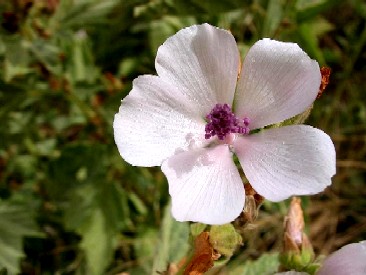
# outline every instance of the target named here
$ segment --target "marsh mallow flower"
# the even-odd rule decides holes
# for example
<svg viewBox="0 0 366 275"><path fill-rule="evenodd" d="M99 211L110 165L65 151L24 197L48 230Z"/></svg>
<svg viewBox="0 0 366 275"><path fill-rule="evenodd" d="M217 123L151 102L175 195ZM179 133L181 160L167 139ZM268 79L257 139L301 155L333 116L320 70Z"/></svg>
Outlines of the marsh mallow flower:
<svg viewBox="0 0 366 275"><path fill-rule="evenodd" d="M306 125L296 125L253 131L285 120L303 112L311 106L317 95L321 79L319 65L295 44L263 39L254 44L247 54L240 70L239 52L234 38L229 32L206 24L187 27L169 38L159 47L155 63L157 75L143 75L134 80L132 91L123 100L120 108L114 119L114 135L121 157L134 166L160 166L169 183L169 192L172 198L172 215L179 221L194 221L209 224L223 224L233 221L243 209L245 197L244 185L233 159L233 153L237 156L247 179L259 194L272 201L280 201L292 195L302 195L318 193L331 183L331 178L335 173L335 150L331 139L322 131Z"/></svg>

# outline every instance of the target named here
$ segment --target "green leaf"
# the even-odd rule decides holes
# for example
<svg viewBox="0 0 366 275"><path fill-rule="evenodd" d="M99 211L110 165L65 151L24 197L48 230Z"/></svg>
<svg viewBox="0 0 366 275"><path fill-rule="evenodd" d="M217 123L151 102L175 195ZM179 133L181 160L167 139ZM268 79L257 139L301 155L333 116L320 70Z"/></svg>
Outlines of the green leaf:
<svg viewBox="0 0 366 275"><path fill-rule="evenodd" d="M129 199L136 209L138 213L140 213L142 215L146 215L148 213L148 209L147 208L143 202L136 194L131 192L131 193L128 194Z"/></svg>
<svg viewBox="0 0 366 275"><path fill-rule="evenodd" d="M22 76L29 73L34 70L29 66L31 59L29 53L29 44L19 36L4 36L3 39L5 51L4 58L3 72L3 77L6 83L7 82L11 81L14 77L18 76Z"/></svg>
<svg viewBox="0 0 366 275"><path fill-rule="evenodd" d="M106 24L108 20L107 16L119 2L118 0L107 0L103 1L95 0L83 0L75 1L68 0L61 1L59 6L54 17L55 22L53 22L55 28L59 27L59 23L63 29L70 28L76 28L74 29L84 28L90 25L95 25Z"/></svg>
<svg viewBox="0 0 366 275"><path fill-rule="evenodd" d="M71 196L71 201L66 208L64 220L67 228L75 231L81 235L82 239L81 246L85 252L87 261L88 268L92 274L102 274L102 272L108 265L112 259L113 252L116 246L116 239L120 230L131 224L128 212L127 196L125 196L125 191L119 186L115 184L96 179L92 184L84 185L74 190Z"/></svg>
<svg viewBox="0 0 366 275"><path fill-rule="evenodd" d="M230 11L238 8L242 8L242 7L247 4L240 1L234 0L227 0L225 1L219 0L203 1L185 0L169 0L165 2L178 14L183 15L199 15L206 14L215 15Z"/></svg>
<svg viewBox="0 0 366 275"><path fill-rule="evenodd" d="M297 14L296 12L297 20L300 23L305 21L309 21L314 18L314 17L336 5L337 5L343 2L339 0L315 0L311 1L307 0L298 0L296 4Z"/></svg>
<svg viewBox="0 0 366 275"><path fill-rule="evenodd" d="M131 224L128 207L128 197L123 189L118 183L109 181L107 176L108 168L110 164L109 159L110 156L104 145L75 144L64 147L61 156L57 159L51 162L49 174L52 180L49 184L48 189L49 192L55 200L62 202L62 207L64 211L64 224L67 229L76 231L82 237L81 248L85 251L87 266L90 274L102 274L105 269L110 263L112 259L113 252L116 246L115 240L120 230ZM144 205L140 202L139 208L143 210Z"/></svg>
<svg viewBox="0 0 366 275"><path fill-rule="evenodd" d="M0 269L6 268L10 274L15 274L19 272L19 266L20 268L19 260L24 257L23 248L23 236L39 235L36 224L34 220L32 208L28 205L24 203L13 201L4 201L0 200Z"/></svg>
<svg viewBox="0 0 366 275"><path fill-rule="evenodd" d="M171 36L184 27L192 25L196 23L194 19L190 17L182 18L174 16L165 16L160 20L155 20L150 23L150 30L149 34L150 46L153 54L155 55L159 46L163 44L166 39Z"/></svg>
<svg viewBox="0 0 366 275"><path fill-rule="evenodd" d="M283 1L277 0L270 0L268 4L267 10L267 14L264 22L262 36L265 37L273 37L281 21L283 12Z"/></svg>
<svg viewBox="0 0 366 275"><path fill-rule="evenodd" d="M152 228L148 228L144 227L140 228L138 236L134 241L134 247L138 262L139 266L128 271L132 274L150 274L151 269L153 265L154 257L156 254L156 248L159 247L159 234L158 230ZM156 273L155 271L151 273Z"/></svg>
<svg viewBox="0 0 366 275"><path fill-rule="evenodd" d="M178 222L172 217L170 208L171 208L170 204L166 207L165 211L161 229L161 235L158 248L157 247L156 255L151 273L153 274L159 271L164 271L169 263L178 262L185 256L188 250L189 246L189 224L186 222Z"/></svg>
<svg viewBox="0 0 366 275"><path fill-rule="evenodd" d="M256 260L251 260L244 262L242 262L241 266L236 267L232 269L227 273L231 275L235 275L237 274L246 275L271 275L277 272L279 264L278 253L273 253L271 254L262 254L262 256Z"/></svg>
<svg viewBox="0 0 366 275"><path fill-rule="evenodd" d="M61 52L59 48L49 43L43 39L38 39L34 40L30 48L31 53L33 54L38 61L42 62L43 65L54 74L59 75L61 74L62 68L60 60L60 56Z"/></svg>
<svg viewBox="0 0 366 275"><path fill-rule="evenodd" d="M49 166L49 176L50 180L47 184L47 190L55 200L63 200L76 188L82 185L93 182L104 172L105 167L103 166L102 157L106 153L104 145L98 145L90 146L87 144L71 144L64 147L59 158L52 161Z"/></svg>
<svg viewBox="0 0 366 275"><path fill-rule="evenodd" d="M71 230L75 230L82 238L81 247L84 251L86 256L87 267L91 274L102 274L112 259L113 252L116 246L116 240L119 229L122 229L126 219L124 217L121 208L121 197L118 197L119 193L119 189L114 188L114 185L102 182L98 182L93 185L87 185L80 187L74 191L71 202L66 209L64 219L66 227Z"/></svg>
<svg viewBox="0 0 366 275"><path fill-rule="evenodd" d="M86 32L82 30L74 34L74 37L71 51L70 53L72 62L70 64L70 71L69 71L71 79L75 82L80 81L94 82L98 75L98 71L94 64L93 55L91 51L90 41L89 40Z"/></svg>
<svg viewBox="0 0 366 275"><path fill-rule="evenodd" d="M305 47L307 52L311 57L316 59L322 66L326 64L324 56L322 51L319 45L319 37L329 31L334 27L327 21L323 19L318 19L308 23L304 23L299 26L299 31L298 33L300 37L302 43L301 44Z"/></svg>
<svg viewBox="0 0 366 275"><path fill-rule="evenodd" d="M89 270L88 274L96 275L103 274L103 272L108 265L112 257L114 246L114 233L108 225L104 215L100 209L96 209L91 215L87 221L81 227L77 229L77 232L82 235L81 247L85 252L87 260L88 271Z"/></svg>

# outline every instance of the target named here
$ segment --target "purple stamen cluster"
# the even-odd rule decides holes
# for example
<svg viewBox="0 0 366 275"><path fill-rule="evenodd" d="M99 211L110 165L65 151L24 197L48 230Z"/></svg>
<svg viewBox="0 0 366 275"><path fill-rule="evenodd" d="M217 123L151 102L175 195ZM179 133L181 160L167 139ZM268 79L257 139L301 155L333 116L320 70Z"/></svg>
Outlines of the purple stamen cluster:
<svg viewBox="0 0 366 275"><path fill-rule="evenodd" d="M208 139L216 135L220 140L224 140L227 135L231 133L245 134L249 134L249 128L248 126L250 122L248 118L244 118L243 120L238 119L234 114L228 104L216 104L209 114L206 116L207 122L205 129L205 139Z"/></svg>

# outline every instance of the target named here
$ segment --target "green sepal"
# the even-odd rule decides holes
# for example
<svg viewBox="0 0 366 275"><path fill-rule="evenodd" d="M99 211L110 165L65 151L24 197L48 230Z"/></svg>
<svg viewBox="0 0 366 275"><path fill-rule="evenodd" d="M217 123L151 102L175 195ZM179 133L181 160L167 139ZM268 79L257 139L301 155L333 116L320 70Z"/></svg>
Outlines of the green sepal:
<svg viewBox="0 0 366 275"><path fill-rule="evenodd" d="M314 253L312 249L303 249L301 252L301 263L302 265L306 265L306 266L310 264L312 261L313 263L314 257Z"/></svg>
<svg viewBox="0 0 366 275"><path fill-rule="evenodd" d="M318 263L311 263L313 264L309 264L305 269L305 271L311 275L314 275L320 267L320 264Z"/></svg>
<svg viewBox="0 0 366 275"><path fill-rule="evenodd" d="M281 265L285 270L295 270L299 272L306 272L310 274L315 274L315 273L319 267L319 263L314 263L314 252L310 249L305 249L299 253L297 252L291 252L291 251L284 254L283 254L279 257Z"/></svg>
<svg viewBox="0 0 366 275"><path fill-rule="evenodd" d="M301 113L295 116L284 121L279 123L273 124L267 127L268 128L277 128L285 126L294 125L303 124L309 116L313 107L313 105L311 105L308 109Z"/></svg>

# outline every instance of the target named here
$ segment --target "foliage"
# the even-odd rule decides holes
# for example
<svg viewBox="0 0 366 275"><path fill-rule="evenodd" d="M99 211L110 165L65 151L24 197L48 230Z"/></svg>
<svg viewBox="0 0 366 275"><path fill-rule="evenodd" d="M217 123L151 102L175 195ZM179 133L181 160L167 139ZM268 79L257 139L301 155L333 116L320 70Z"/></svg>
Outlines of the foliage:
<svg viewBox="0 0 366 275"><path fill-rule="evenodd" d="M259 258L255 261L250 261L250 260L246 262L246 265L242 265L231 269L230 274L234 274L253 275L260 274L267 275L274 274L277 270L279 265L278 258L278 254L274 253L272 254L264 254Z"/></svg>
<svg viewBox="0 0 366 275"><path fill-rule="evenodd" d="M166 181L158 169L132 167L122 160L114 143L112 122L121 100L130 91L132 79L141 74L154 74L154 60L157 48L166 38L185 26L206 22L231 30L237 41L243 57L252 43L265 36L280 40L297 42L311 57L332 68L330 84L322 97L316 102L310 118L312 124L330 133L337 147L338 159L338 173L331 188L313 200L305 209L313 222L310 236L317 252L328 253L348 242L365 239L366 220L363 215L366 205L362 197L365 193L366 113L364 86L365 73L366 5L362 0L337 1L329 0L306 1L302 0L205 1L157 0L16 0L0 2L1 27L0 36L0 270L7 270L8 274L72 274L114 274L125 271L135 275L164 270L169 261L177 263L187 250L188 225L174 222L166 209L169 200ZM279 249L283 218L288 203L273 204L265 201L254 228L243 233L244 245L234 254L227 267L229 274L257 274L264 264L271 273L277 268L276 254L260 254Z"/></svg>
<svg viewBox="0 0 366 275"><path fill-rule="evenodd" d="M13 199L4 201L0 200L0 212L2 220L2 225L0 229L0 266L5 266L11 274L18 271L19 267L18 258L25 256L22 247L22 240L25 235L31 236L34 235L39 235L34 218L33 208L25 204L23 200L15 200Z"/></svg>

